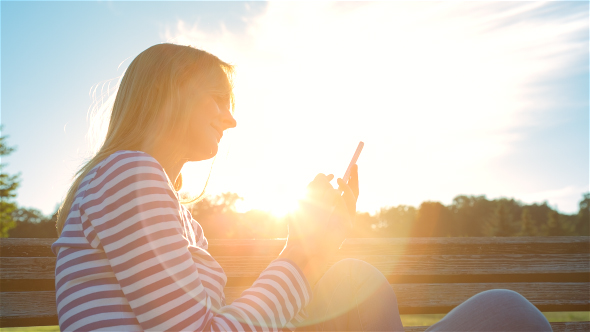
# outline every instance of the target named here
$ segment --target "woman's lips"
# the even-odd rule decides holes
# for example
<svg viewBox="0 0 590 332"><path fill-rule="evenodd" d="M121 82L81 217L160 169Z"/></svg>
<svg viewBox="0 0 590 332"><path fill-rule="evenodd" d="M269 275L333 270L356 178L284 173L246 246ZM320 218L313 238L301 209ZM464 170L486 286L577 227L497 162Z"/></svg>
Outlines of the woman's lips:
<svg viewBox="0 0 590 332"><path fill-rule="evenodd" d="M217 126L212 125L212 127L218 134L218 141L220 141L223 136L223 131L216 127Z"/></svg>

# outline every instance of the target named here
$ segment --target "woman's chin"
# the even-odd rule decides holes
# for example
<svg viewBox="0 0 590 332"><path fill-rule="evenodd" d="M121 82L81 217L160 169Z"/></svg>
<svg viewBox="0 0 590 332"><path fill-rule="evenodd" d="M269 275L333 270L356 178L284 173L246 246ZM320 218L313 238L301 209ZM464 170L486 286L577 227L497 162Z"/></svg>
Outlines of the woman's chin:
<svg viewBox="0 0 590 332"><path fill-rule="evenodd" d="M215 145L213 145L208 149L207 150L203 149L199 151L195 151L195 153L191 156L190 161L198 161L207 160L212 158L215 157L218 152L218 147L216 143Z"/></svg>
<svg viewBox="0 0 590 332"><path fill-rule="evenodd" d="M217 141L212 147L210 151L210 155L209 158L212 158L216 156L218 152L219 147Z"/></svg>

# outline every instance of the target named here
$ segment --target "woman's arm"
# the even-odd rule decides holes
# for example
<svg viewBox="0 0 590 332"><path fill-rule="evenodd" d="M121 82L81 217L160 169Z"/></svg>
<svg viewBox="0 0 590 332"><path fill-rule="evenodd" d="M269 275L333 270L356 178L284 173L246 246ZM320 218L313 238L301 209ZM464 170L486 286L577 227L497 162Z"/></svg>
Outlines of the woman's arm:
<svg viewBox="0 0 590 332"><path fill-rule="evenodd" d="M312 288L323 274L326 264L326 260L321 254L315 255L309 255L303 247L299 245L287 245L281 253L278 258L290 260L303 270L302 271L308 281Z"/></svg>
<svg viewBox="0 0 590 332"><path fill-rule="evenodd" d="M103 248L124 294L143 330L262 330L261 326L270 326L271 331L284 327L309 302L310 288L298 267L288 260L276 260L264 271L254 285L232 304L216 310L203 279L206 268L200 269L188 249L189 242L182 234L178 201L169 186L165 174L158 163L146 154L140 154L133 157L126 155L117 160L112 160L99 170L88 191L81 207L83 227L89 242Z"/></svg>
<svg viewBox="0 0 590 332"><path fill-rule="evenodd" d="M289 237L286 245L279 257L289 259L300 266L312 287L317 282L324 272L328 261L333 258L352 226L352 221L356 213L356 202L358 195L358 167L354 165L348 185L341 179L337 180L339 187L336 191L331 185L332 175L319 174L308 186L307 194L300 203L299 211L289 221Z"/></svg>

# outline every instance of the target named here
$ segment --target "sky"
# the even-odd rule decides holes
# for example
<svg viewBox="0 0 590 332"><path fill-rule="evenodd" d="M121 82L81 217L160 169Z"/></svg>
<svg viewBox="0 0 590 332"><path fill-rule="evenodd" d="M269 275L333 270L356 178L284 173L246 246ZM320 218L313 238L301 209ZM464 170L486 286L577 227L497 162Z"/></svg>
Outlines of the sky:
<svg viewBox="0 0 590 332"><path fill-rule="evenodd" d="M192 45L206 50L236 66L236 127L224 135L207 190L210 194L232 191L245 198L239 209L266 209L279 215L293 208L306 185L318 172L342 176L359 141L366 143L359 160L360 193L357 210L374 213L378 208L403 204L417 206L425 200L450 204L457 195L485 195L489 198L514 198L528 204L546 202L563 213L576 213L582 194L589 191L589 2L104 2L1 2L1 123L9 144L18 147L15 153L2 159L8 174L20 173L22 181L16 201L22 206L37 208L47 214L53 213L66 192L76 170L91 156L92 146L87 134L90 128L98 128L89 115L116 92L116 83L132 59L147 47L164 42ZM186 191L200 193L212 161L187 164L183 170Z"/></svg>

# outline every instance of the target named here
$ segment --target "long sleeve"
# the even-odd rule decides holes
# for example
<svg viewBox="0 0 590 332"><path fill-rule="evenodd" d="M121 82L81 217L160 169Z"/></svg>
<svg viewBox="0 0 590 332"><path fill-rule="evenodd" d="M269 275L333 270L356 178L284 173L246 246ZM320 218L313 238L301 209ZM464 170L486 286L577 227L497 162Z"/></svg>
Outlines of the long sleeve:
<svg viewBox="0 0 590 332"><path fill-rule="evenodd" d="M219 331L265 331L283 329L309 302L311 292L307 280L295 264L287 260L275 260L262 273L251 288L230 305L223 306L223 287L226 278L222 270L216 269L218 264L207 252L196 247L186 236L181 218L181 207L161 166L149 154L123 155L111 159L98 170L87 188L80 209L80 217L84 234L89 243L95 247L103 250L124 295L141 328L150 331L200 331L204 330Z"/></svg>

